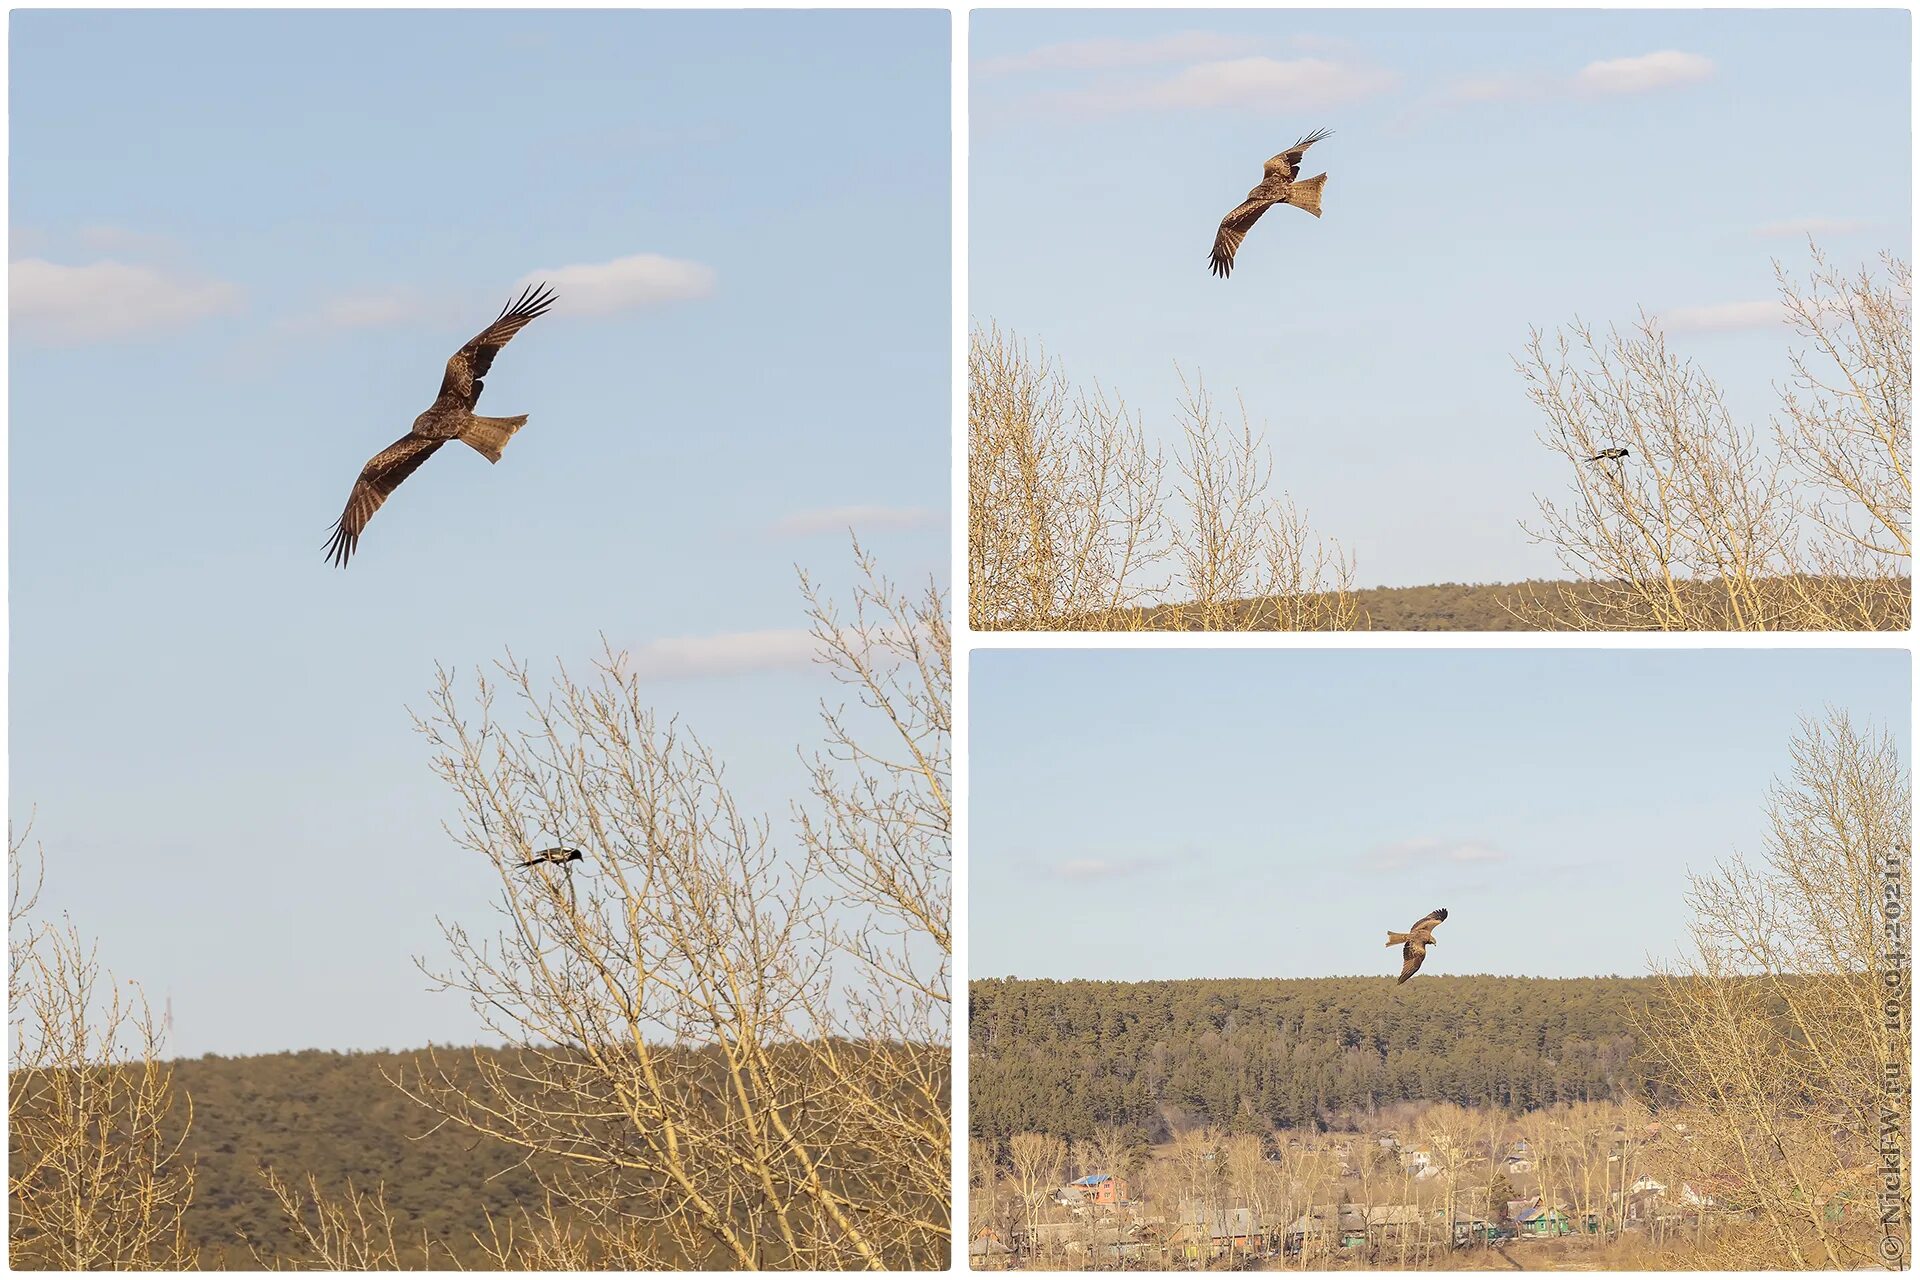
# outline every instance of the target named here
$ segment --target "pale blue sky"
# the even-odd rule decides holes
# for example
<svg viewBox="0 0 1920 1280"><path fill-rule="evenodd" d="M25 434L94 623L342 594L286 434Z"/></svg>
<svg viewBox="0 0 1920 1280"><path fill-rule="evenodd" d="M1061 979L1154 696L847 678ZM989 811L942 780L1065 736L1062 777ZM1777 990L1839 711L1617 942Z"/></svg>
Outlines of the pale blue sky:
<svg viewBox="0 0 1920 1280"><path fill-rule="evenodd" d="M1632 323L1641 307L1664 314L1679 349L1718 376L1741 415L1764 426L1791 336L1777 321L1771 259L1804 264L1808 229L1844 264L1908 250L1910 171L1909 16L1900 10L977 11L971 29L970 314L1043 342L1082 381L1098 380L1169 431L1178 363L1227 398L1237 389L1271 434L1280 478L1321 529L1354 550L1363 586L1557 575L1556 560L1517 529L1537 493L1559 493L1566 463L1535 442L1536 419L1512 364L1532 325ZM1274 209L1251 231L1228 281L1212 278L1205 264L1218 221L1260 179L1263 160L1318 126L1336 131L1310 153L1308 172L1328 171L1324 219Z"/></svg>
<svg viewBox="0 0 1920 1280"><path fill-rule="evenodd" d="M717 748L748 808L783 816L804 782L793 748L815 740L815 704L834 689L808 666L796 562L841 594L852 573L844 526L853 522L896 579L946 578L950 395L949 17L945 12L535 13L15 13L12 20L11 819L36 811L50 863L47 902L104 939L104 959L173 1001L180 1052L412 1045L472 1037L474 1019L457 997L428 994L409 957L437 952L436 916L476 920L489 886L439 835L449 805L405 710L424 705L436 661L468 669L505 651L583 666L604 635L658 671L658 709L681 714ZM493 317L522 276L567 268L560 308L523 332L495 363L481 410L532 416L496 468L467 450L443 450L378 512L346 572L323 563L321 546L359 468L430 403L448 355ZM699 674L665 641L723 636L697 645Z"/></svg>
<svg viewBox="0 0 1920 1280"><path fill-rule="evenodd" d="M980 651L971 662L970 975L1135 980L1205 977L1304 977L1397 972L1383 935L1442 905L1451 912L1432 971L1556 977L1645 973L1648 955L1672 955L1684 937L1686 875L1734 852L1761 854L1768 783L1787 774L1798 717L1842 709L1861 727L1890 731L1910 761L1909 657L1899 650Z"/></svg>

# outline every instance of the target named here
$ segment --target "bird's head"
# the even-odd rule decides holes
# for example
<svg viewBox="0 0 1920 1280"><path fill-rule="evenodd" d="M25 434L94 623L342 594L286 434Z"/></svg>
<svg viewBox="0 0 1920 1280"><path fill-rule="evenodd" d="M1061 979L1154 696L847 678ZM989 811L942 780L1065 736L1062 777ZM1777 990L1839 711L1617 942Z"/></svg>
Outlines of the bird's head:
<svg viewBox="0 0 1920 1280"><path fill-rule="evenodd" d="M582 850L569 848L564 850L564 861L569 862L576 861L585 859Z"/></svg>

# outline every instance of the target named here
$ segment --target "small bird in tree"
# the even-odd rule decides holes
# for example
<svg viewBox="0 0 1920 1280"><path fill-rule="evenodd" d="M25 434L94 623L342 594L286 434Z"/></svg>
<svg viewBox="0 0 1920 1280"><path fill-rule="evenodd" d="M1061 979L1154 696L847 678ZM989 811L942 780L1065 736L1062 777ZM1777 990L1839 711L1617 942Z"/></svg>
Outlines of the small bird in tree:
<svg viewBox="0 0 1920 1280"><path fill-rule="evenodd" d="M556 847L535 852L520 864L523 869L546 863L565 865L585 858L581 850L563 847Z"/></svg>
<svg viewBox="0 0 1920 1280"><path fill-rule="evenodd" d="M1448 911L1443 908L1432 911L1418 921L1405 933L1388 931L1386 946L1403 945L1403 968L1396 984L1403 984L1417 972L1423 963L1428 946L1438 945L1432 930L1448 918Z"/></svg>
<svg viewBox="0 0 1920 1280"><path fill-rule="evenodd" d="M1630 456L1629 450L1622 447L1606 448L1585 460L1591 463L1595 463L1608 460L1623 460Z"/></svg>
<svg viewBox="0 0 1920 1280"><path fill-rule="evenodd" d="M1223 219L1218 229L1210 261L1211 272L1222 279L1231 273L1236 252L1249 230L1267 209L1276 204L1290 204L1317 217L1322 216L1321 195L1327 175L1323 173L1310 179L1296 180L1306 149L1331 134L1326 130L1316 130L1285 151L1266 161L1264 179L1249 192L1246 200Z"/></svg>
<svg viewBox="0 0 1920 1280"><path fill-rule="evenodd" d="M448 440L462 440L495 464L512 435L528 421L527 415L498 418L476 416L472 411L483 388L483 379L501 348L533 319L543 315L552 306L556 296L544 285L527 288L494 322L449 358L438 395L432 405L415 419L412 431L373 457L363 468L327 544L327 557L342 567L353 554L364 527L389 495Z"/></svg>

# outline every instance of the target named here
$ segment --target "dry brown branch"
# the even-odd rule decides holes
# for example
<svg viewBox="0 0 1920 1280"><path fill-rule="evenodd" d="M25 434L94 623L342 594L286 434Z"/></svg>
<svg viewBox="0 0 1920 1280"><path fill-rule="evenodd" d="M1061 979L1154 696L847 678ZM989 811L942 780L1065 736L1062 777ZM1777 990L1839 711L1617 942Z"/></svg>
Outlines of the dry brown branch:
<svg viewBox="0 0 1920 1280"><path fill-rule="evenodd" d="M10 1026L14 1054L9 1079L9 1241L11 1266L21 1269L185 1269L197 1261L185 1238L184 1219L194 1191L194 1170L181 1154L191 1122L191 1101L175 1096L159 1027L138 985L116 981L73 926L34 925L30 919L41 877L23 871L24 836L10 841Z"/></svg>
<svg viewBox="0 0 1920 1280"><path fill-rule="evenodd" d="M453 962L438 980L460 992L516 1052L452 1064L430 1051L400 1087L451 1121L572 1170L559 1180L543 1174L552 1205L545 1220L499 1227L494 1245L624 1263L664 1255L692 1265L747 1268L911 1267L943 1262L949 1237L948 995L950 938L949 657L941 595L901 596L856 552L867 575L849 620L805 586L823 661L861 705L825 711L827 751L811 763L813 801L798 812L798 840L783 848L769 822L741 812L712 753L690 730L652 714L646 685L611 651L584 680L562 671L548 683L511 658L464 690L445 672L419 725L461 807L451 835L490 869L499 886L499 927L492 938L446 923ZM587 849L583 868L519 865L542 838Z"/></svg>
<svg viewBox="0 0 1920 1280"><path fill-rule="evenodd" d="M1905 263L1887 257L1882 281L1868 272L1842 277L1816 250L1813 278L1802 286L1779 272L1785 312L1810 349L1793 353L1794 384L1782 392L1784 414L1768 447L1728 410L1720 387L1706 372L1673 352L1657 322L1645 317L1631 331L1600 334L1577 322L1550 341L1536 330L1517 366L1546 421L1539 438L1570 467L1571 493L1563 501L1541 498L1531 537L1550 546L1578 583L1556 588L1557 599L1518 598L1510 607L1529 626L1597 630L1904 629L1910 609L1910 345L1910 273ZM1625 459L1600 456L1624 448Z"/></svg>
<svg viewBox="0 0 1920 1280"><path fill-rule="evenodd" d="M1715 1193L1734 1211L1751 1211L1767 1248L1749 1263L1841 1269L1876 1262L1875 1165L1882 1121L1909 1133L1910 1028L1903 1015L1889 1025L1885 1009L1906 1006L1910 971L1889 914L1911 900L1911 780L1889 736L1867 736L1837 713L1823 723L1807 721L1793 747L1793 776L1771 792L1766 853L1757 863L1738 856L1692 881L1692 954L1662 974L1664 1002L1641 1030L1694 1121L1695 1160L1715 1179Z"/></svg>
<svg viewBox="0 0 1920 1280"><path fill-rule="evenodd" d="M1304 513L1272 486L1272 453L1243 410L1237 427L1225 422L1201 383L1189 384L1179 409L1179 441L1170 476L1166 452L1150 444L1141 419L1099 389L1076 391L1061 368L997 329L976 330L971 336L969 370L969 610L975 629L1068 630L1157 629L1319 630L1364 625L1352 596L1352 564L1336 545L1313 534Z"/></svg>

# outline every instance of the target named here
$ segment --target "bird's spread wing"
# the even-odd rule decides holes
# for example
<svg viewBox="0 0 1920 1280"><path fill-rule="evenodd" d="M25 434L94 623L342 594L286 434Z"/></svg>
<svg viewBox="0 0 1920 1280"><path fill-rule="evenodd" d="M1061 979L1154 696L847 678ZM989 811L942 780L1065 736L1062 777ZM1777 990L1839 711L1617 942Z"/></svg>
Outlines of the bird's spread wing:
<svg viewBox="0 0 1920 1280"><path fill-rule="evenodd" d="M1421 967L1426 953L1426 948L1410 940L1403 946L1403 968L1397 982L1404 983Z"/></svg>
<svg viewBox="0 0 1920 1280"><path fill-rule="evenodd" d="M1248 231L1273 202L1262 199L1249 199L1231 212L1223 219L1218 229L1210 260L1210 269L1214 275L1225 278L1232 270L1234 256Z"/></svg>
<svg viewBox="0 0 1920 1280"><path fill-rule="evenodd" d="M445 441L425 439L410 433L376 455L366 464L355 483L342 515L335 525L326 547L327 556L337 565L344 566L357 547L358 540L368 521L394 489L417 469Z"/></svg>
<svg viewBox="0 0 1920 1280"><path fill-rule="evenodd" d="M555 300L555 293L545 285L527 287L517 299L504 308L499 317L460 349L448 362L440 391L440 397L454 397L471 403L478 380L485 376L499 350L532 320L546 313Z"/></svg>
<svg viewBox="0 0 1920 1280"><path fill-rule="evenodd" d="M1430 937L1433 928L1442 922L1442 918L1436 913L1430 913L1415 923L1409 931L1410 934L1424 930Z"/></svg>
<svg viewBox="0 0 1920 1280"><path fill-rule="evenodd" d="M1296 175L1303 161L1306 150L1314 144L1330 135L1331 130L1316 130L1299 141L1291 148L1269 159L1265 166L1265 173L1269 178L1276 177L1292 180Z"/></svg>

